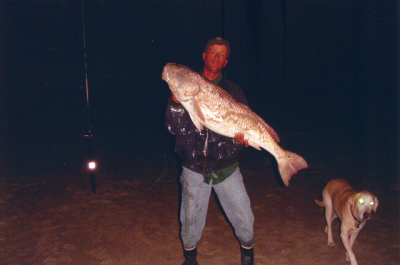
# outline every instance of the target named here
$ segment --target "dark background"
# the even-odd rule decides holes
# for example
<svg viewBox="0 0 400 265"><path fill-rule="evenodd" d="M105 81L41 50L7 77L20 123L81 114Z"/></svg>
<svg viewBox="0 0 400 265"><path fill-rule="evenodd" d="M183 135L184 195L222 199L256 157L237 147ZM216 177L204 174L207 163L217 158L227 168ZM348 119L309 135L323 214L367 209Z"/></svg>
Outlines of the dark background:
<svg viewBox="0 0 400 265"><path fill-rule="evenodd" d="M89 89L89 107L93 131L92 151L104 173L116 166L125 173L138 166L163 167L164 156L170 155L173 138L164 126L164 113L167 100L170 95L167 85L161 78L162 69L167 62L177 62L199 71L203 64L201 56L207 40L221 35L230 42L232 51L226 71L229 79L240 85L245 92L251 108L279 133L283 147L303 155L310 165L321 164L345 170L348 164L362 166L366 178L394 180L398 178L399 162L398 106L399 98L399 1L346 0L222 1L84 1L84 24L86 40L86 51L83 42L82 1L2 1L0 3L0 173L3 179L34 176L49 176L54 180L82 171L87 157L86 133L88 116L85 89L85 51L87 55L87 69Z"/></svg>

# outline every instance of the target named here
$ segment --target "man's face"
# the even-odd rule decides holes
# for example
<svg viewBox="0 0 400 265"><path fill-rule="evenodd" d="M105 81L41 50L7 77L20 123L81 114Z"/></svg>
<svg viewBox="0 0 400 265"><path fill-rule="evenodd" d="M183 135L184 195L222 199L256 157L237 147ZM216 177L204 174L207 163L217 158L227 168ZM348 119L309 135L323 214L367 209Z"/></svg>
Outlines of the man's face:
<svg viewBox="0 0 400 265"><path fill-rule="evenodd" d="M216 73L221 72L228 62L227 55L228 57L228 50L226 46L224 45L214 44L209 47L207 51L203 53L203 59L205 63L205 66L209 72Z"/></svg>

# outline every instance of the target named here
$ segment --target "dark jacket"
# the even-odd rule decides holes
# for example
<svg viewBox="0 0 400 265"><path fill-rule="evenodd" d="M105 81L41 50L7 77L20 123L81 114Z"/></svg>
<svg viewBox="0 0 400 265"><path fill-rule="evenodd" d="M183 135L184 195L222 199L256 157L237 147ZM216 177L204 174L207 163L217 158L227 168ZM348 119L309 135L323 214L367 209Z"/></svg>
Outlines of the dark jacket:
<svg viewBox="0 0 400 265"><path fill-rule="evenodd" d="M203 127L203 131L199 132L191 120L189 114L181 104L174 102L171 97L168 102L165 119L167 128L172 134L176 135L175 150L176 154L181 158L182 166L201 174L212 173L232 165L237 162L237 157L243 146L231 138L220 135ZM234 83L226 79L224 73L221 80L218 85L224 89L238 102L248 105L247 100L241 88ZM208 137L207 146L206 145L207 133ZM206 147L207 152L205 157Z"/></svg>

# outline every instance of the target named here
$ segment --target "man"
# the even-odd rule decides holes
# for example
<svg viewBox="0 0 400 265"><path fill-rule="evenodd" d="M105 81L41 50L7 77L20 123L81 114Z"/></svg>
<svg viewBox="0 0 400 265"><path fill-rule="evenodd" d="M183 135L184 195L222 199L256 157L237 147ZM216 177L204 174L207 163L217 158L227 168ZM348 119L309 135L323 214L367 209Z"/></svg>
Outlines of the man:
<svg viewBox="0 0 400 265"><path fill-rule="evenodd" d="M198 264L196 259L198 242L201 237L204 228L209 199L213 187L226 214L234 229L235 233L240 242L242 264L254 264L253 246L254 242L254 232L253 228L254 218L250 205L250 201L244 186L243 179L239 169L237 157L244 144L248 148L248 142L241 133L237 134L234 139L220 135L205 128L199 132L191 120L189 114L173 95L168 101L166 116L166 123L168 130L176 136L175 151L181 159L183 168L180 180L182 184L182 200L180 216L181 225L181 236L183 244L185 261L183 265ZM230 47L228 41L218 37L208 41L203 53L204 67L202 71L203 76L227 91L236 101L247 105L247 100L241 88L227 79L222 70L227 65L230 52Z"/></svg>

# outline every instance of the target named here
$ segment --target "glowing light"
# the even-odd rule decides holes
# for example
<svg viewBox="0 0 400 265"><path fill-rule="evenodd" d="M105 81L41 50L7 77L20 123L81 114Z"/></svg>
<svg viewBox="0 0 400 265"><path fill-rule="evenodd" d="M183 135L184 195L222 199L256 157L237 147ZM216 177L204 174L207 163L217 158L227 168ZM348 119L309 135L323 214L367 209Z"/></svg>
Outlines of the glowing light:
<svg viewBox="0 0 400 265"><path fill-rule="evenodd" d="M372 201L369 203L371 207L372 206L374 205L374 201Z"/></svg>
<svg viewBox="0 0 400 265"><path fill-rule="evenodd" d="M92 161L88 163L88 167L90 170L94 170L96 167L96 163Z"/></svg>
<svg viewBox="0 0 400 265"><path fill-rule="evenodd" d="M360 200L359 198L359 203L362 204L364 204L364 200L361 198Z"/></svg>

